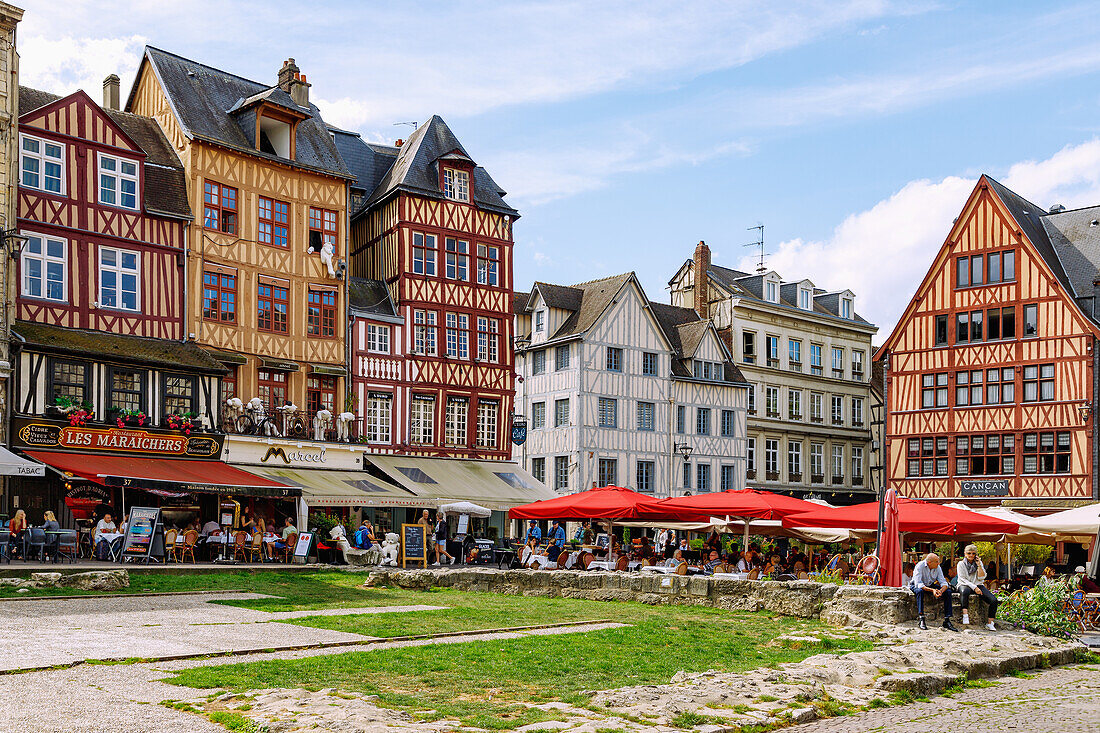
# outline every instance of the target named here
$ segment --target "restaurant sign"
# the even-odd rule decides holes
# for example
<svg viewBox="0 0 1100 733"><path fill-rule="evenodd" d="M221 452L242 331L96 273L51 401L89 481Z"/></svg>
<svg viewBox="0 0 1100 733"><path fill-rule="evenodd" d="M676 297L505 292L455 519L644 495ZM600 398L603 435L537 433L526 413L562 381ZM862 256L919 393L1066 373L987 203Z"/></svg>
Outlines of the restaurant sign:
<svg viewBox="0 0 1100 733"><path fill-rule="evenodd" d="M234 465L255 465L282 468L303 468L349 470L362 470L362 448L352 444L320 443L313 441L283 440L249 436L226 435L224 460Z"/></svg>
<svg viewBox="0 0 1100 733"><path fill-rule="evenodd" d="M1005 496L1009 494L1009 481L1005 479L997 480L965 480L960 482L961 486L961 496L966 497L986 497Z"/></svg>
<svg viewBox="0 0 1100 733"><path fill-rule="evenodd" d="M218 458L222 448L222 436L217 434L188 435L175 431L152 428L118 428L105 425L75 426L65 421L16 417L13 421L13 446L26 449L57 449L93 453L125 453L170 458Z"/></svg>

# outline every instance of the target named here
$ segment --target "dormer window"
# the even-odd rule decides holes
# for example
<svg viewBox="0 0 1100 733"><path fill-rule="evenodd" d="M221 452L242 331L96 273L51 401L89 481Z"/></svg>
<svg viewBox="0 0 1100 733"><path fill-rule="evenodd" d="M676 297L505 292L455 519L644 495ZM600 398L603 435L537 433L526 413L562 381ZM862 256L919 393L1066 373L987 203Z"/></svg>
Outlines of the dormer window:
<svg viewBox="0 0 1100 733"><path fill-rule="evenodd" d="M292 127L290 123L261 115L258 122L259 128L258 149L262 152L288 159L292 159L291 146Z"/></svg>
<svg viewBox="0 0 1100 733"><path fill-rule="evenodd" d="M535 333L543 333L545 329L545 318L546 312L543 310L539 310L535 312Z"/></svg>
<svg viewBox="0 0 1100 733"><path fill-rule="evenodd" d="M852 319L852 305L853 307L852 299L848 298L841 298L841 317L847 319Z"/></svg>
<svg viewBox="0 0 1100 733"><path fill-rule="evenodd" d="M137 210L138 171L137 162L109 155L99 154L99 204L114 206L133 210Z"/></svg>
<svg viewBox="0 0 1100 733"><path fill-rule="evenodd" d="M767 281L765 284L765 299L769 302L778 303L779 297L779 283L772 281Z"/></svg>
<svg viewBox="0 0 1100 733"><path fill-rule="evenodd" d="M799 288L799 308L806 310L813 310L813 302L812 291L807 288Z"/></svg>
<svg viewBox="0 0 1100 733"><path fill-rule="evenodd" d="M444 196L449 199L464 202L469 202L469 173L465 171L459 170L452 168L444 168L443 179Z"/></svg>

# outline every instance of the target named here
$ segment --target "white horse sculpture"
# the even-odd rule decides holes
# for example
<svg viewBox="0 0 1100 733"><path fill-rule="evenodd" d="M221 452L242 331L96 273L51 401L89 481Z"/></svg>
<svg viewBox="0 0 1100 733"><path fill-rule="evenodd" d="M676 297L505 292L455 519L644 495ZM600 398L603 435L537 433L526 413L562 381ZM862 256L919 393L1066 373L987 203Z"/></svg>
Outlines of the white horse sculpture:
<svg viewBox="0 0 1100 733"><path fill-rule="evenodd" d="M312 422L314 434L314 440L322 442L325 438L325 431L331 425L332 417L332 413L326 409L317 410Z"/></svg>
<svg viewBox="0 0 1100 733"><path fill-rule="evenodd" d="M350 429L351 422L356 419L356 415L351 412L343 412L338 415L336 419L336 440L339 442L351 442Z"/></svg>
<svg viewBox="0 0 1100 733"><path fill-rule="evenodd" d="M266 420L267 415L265 405L259 397L255 397L250 400L245 408L246 413L248 413L254 425L258 428L262 426L261 430L264 435L269 437L277 435L278 431L276 425L271 421Z"/></svg>

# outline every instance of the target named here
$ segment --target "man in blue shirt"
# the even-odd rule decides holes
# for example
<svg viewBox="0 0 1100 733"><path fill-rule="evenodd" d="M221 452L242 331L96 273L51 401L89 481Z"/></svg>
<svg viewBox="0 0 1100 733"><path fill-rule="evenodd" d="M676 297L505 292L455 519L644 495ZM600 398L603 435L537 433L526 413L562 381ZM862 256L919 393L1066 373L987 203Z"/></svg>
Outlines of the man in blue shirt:
<svg viewBox="0 0 1100 733"><path fill-rule="evenodd" d="M952 621L952 588L940 567L940 559L938 555L930 553L915 566L909 589L916 595L920 629L927 630L924 612L925 593L929 594L934 598L943 598L944 606L944 628L954 631L958 631Z"/></svg>
<svg viewBox="0 0 1100 733"><path fill-rule="evenodd" d="M564 529L561 525L560 520L553 520L551 528L548 533L548 540L554 544L559 548L564 548L566 536Z"/></svg>
<svg viewBox="0 0 1100 733"><path fill-rule="evenodd" d="M533 538L541 543L542 537L541 529L539 528L535 519L531 519L529 523L529 528L526 537L529 542Z"/></svg>

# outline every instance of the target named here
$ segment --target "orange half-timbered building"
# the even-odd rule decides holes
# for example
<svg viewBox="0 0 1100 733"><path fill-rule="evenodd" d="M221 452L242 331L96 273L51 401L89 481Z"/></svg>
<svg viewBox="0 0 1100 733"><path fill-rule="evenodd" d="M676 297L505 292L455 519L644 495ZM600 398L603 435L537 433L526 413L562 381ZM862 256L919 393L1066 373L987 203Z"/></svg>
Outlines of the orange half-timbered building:
<svg viewBox="0 0 1100 733"><path fill-rule="evenodd" d="M1097 340L1100 336L1100 259L1095 254L1100 237L1100 206L1066 212L1064 207L1040 208L987 176L981 177L898 324L875 356L886 364L886 474L888 483L904 495L935 500L962 500L977 505L1000 502L1035 509L1097 498Z"/></svg>

